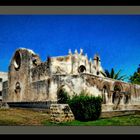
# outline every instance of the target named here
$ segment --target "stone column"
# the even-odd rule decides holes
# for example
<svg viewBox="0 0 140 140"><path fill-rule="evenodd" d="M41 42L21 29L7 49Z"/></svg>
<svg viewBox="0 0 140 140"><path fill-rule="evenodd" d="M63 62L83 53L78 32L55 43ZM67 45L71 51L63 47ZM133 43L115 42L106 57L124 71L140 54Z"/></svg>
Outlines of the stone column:
<svg viewBox="0 0 140 140"><path fill-rule="evenodd" d="M108 104L113 104L112 101L112 92L110 90L109 92L108 95L109 93Z"/></svg>
<svg viewBox="0 0 140 140"><path fill-rule="evenodd" d="M105 94L105 101L107 105L109 101L108 96L108 92L106 90L104 94Z"/></svg>
<svg viewBox="0 0 140 140"><path fill-rule="evenodd" d="M124 105L124 94L120 95L122 96L120 100L120 105Z"/></svg>

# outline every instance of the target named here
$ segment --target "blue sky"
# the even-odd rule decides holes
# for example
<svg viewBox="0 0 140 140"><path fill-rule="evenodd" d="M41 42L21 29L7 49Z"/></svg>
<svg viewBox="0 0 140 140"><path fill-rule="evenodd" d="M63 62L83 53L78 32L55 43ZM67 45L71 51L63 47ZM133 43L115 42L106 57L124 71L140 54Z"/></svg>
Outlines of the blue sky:
<svg viewBox="0 0 140 140"><path fill-rule="evenodd" d="M88 58L93 58L94 54L97 53L100 55L102 67L109 70L113 67L117 71L122 68L122 74L132 75L137 68L140 63L140 15L1 15L0 18L0 71L8 71L8 66L11 58L14 52L17 48L22 47L32 49L41 57L42 61L46 60L47 56L52 56L67 55L69 49L71 49L73 53L75 49L80 50L80 48L83 48L84 52L88 54Z"/></svg>

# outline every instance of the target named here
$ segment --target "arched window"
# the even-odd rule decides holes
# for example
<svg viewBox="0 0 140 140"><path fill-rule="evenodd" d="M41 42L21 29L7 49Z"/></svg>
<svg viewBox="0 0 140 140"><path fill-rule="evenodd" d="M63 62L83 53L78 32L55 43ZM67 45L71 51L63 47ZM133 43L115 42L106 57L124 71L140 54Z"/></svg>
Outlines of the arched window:
<svg viewBox="0 0 140 140"><path fill-rule="evenodd" d="M98 70L96 73L98 76L100 74Z"/></svg>
<svg viewBox="0 0 140 140"><path fill-rule="evenodd" d="M18 81L15 86L15 92L18 93L19 93L21 89L20 84Z"/></svg>
<svg viewBox="0 0 140 140"><path fill-rule="evenodd" d="M17 72L20 68L21 64L21 56L18 50L15 54L14 59L14 67Z"/></svg>
<svg viewBox="0 0 140 140"><path fill-rule="evenodd" d="M86 71L86 67L84 65L80 65L82 66L79 66L78 71L80 73L82 73Z"/></svg>

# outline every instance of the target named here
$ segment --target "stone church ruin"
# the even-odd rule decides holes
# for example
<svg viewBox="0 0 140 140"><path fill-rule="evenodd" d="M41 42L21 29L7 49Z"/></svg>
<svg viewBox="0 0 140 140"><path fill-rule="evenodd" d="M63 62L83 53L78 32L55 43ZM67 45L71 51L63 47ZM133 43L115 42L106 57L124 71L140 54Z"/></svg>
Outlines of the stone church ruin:
<svg viewBox="0 0 140 140"><path fill-rule="evenodd" d="M75 94L80 94L81 91L86 91L89 95L100 96L103 98L102 111L123 110L131 110L140 108L140 86L138 85L128 83L121 81L108 78L103 76L104 71L101 65L100 57L96 54L93 58L93 60L88 60L87 56L81 48L79 54L77 50L73 53L69 50L68 55L64 56L52 57L48 57L45 62L42 62L39 56L31 50L23 48L18 48L14 54L9 65L9 69L8 71L7 78L3 80L2 74L0 74L0 88L2 96L2 102L6 102L10 106L14 107L15 106L28 107L49 108L52 103L57 103L59 90L64 89L71 96Z"/></svg>

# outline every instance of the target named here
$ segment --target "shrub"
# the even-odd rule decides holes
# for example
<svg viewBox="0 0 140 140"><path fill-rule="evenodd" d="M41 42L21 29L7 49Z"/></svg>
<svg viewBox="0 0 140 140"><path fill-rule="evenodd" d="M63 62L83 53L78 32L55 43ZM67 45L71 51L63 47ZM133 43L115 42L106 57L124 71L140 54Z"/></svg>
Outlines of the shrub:
<svg viewBox="0 0 140 140"><path fill-rule="evenodd" d="M81 93L83 94L73 96L73 98L71 99L69 99L68 103L74 115L76 120L82 121L86 121L97 120L99 117L101 112L101 108L102 98L100 97L89 96L85 94Z"/></svg>
<svg viewBox="0 0 140 140"><path fill-rule="evenodd" d="M67 103L69 99L69 95L68 94L64 89L60 89L58 93L57 92L58 100L57 102L61 104L66 104Z"/></svg>

